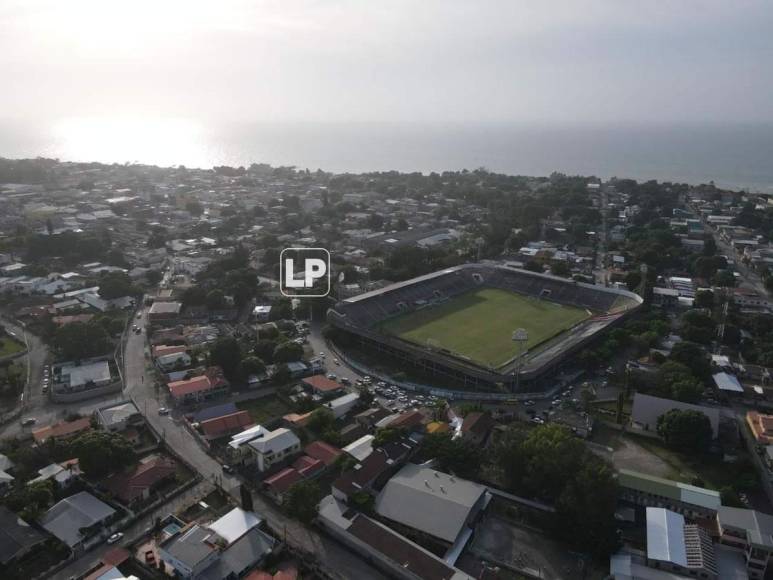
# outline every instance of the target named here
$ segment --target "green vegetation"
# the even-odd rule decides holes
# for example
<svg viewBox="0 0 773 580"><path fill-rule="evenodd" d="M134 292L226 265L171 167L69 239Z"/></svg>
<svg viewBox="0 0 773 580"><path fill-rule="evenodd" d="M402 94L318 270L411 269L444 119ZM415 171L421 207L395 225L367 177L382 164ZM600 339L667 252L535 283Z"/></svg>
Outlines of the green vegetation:
<svg viewBox="0 0 773 580"><path fill-rule="evenodd" d="M271 396L243 401L237 403L237 407L241 410L246 410L257 424L264 424L272 420L287 414L290 410L288 406L280 399L276 397Z"/></svg>
<svg viewBox="0 0 773 580"><path fill-rule="evenodd" d="M478 445L461 438L453 439L451 432L425 435L418 454L426 459L436 459L440 471L449 472L464 478L474 479L478 476L484 457L484 453Z"/></svg>
<svg viewBox="0 0 773 580"><path fill-rule="evenodd" d="M616 546L614 513L617 502L617 484L611 466L587 449L583 442L572 435L568 429L556 424L548 424L529 430L515 427L506 432L495 448L496 462L507 488L514 493L539 499L555 505L557 512L554 519L555 535L577 548L599 556L608 555Z"/></svg>
<svg viewBox="0 0 773 580"><path fill-rule="evenodd" d="M703 453L707 452L712 439L712 429L708 417L700 411L672 409L658 418L657 425L657 432L669 446L677 450L690 453Z"/></svg>
<svg viewBox="0 0 773 580"><path fill-rule="evenodd" d="M309 523L316 517L318 504L322 497L322 492L318 483L310 480L306 480L293 484L288 491L285 498L284 507L289 514L304 523Z"/></svg>
<svg viewBox="0 0 773 580"><path fill-rule="evenodd" d="M0 358L13 355L18 353L24 350L24 345L10 337L6 336L0 336Z"/></svg>
<svg viewBox="0 0 773 580"><path fill-rule="evenodd" d="M518 354L518 345L512 341L512 333L518 327L526 328L530 338L524 348L531 349L590 316L582 309L528 297L498 289L486 288L464 294L438 306L403 315L384 322L381 326L382 330L423 346L435 344L452 352L490 366L499 367Z"/></svg>

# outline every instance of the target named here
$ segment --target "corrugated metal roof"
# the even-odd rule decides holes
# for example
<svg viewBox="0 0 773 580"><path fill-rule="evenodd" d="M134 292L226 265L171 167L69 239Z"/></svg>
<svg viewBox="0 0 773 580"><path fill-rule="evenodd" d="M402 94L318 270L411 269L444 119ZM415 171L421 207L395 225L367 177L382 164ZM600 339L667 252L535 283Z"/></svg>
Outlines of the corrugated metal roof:
<svg viewBox="0 0 773 580"><path fill-rule="evenodd" d="M647 555L648 559L663 561L687 567L687 555L684 537L684 517L680 514L661 508L648 507L646 511L647 529Z"/></svg>

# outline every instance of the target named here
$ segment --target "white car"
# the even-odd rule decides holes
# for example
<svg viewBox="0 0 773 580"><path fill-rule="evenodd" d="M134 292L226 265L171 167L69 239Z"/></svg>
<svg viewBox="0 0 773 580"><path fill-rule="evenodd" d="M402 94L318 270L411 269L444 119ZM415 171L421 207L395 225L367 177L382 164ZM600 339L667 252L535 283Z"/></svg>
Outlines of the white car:
<svg viewBox="0 0 773 580"><path fill-rule="evenodd" d="M158 410L159 415L168 415L169 413L169 409L165 407L160 407Z"/></svg>
<svg viewBox="0 0 773 580"><path fill-rule="evenodd" d="M113 534L107 539L107 543L111 545L116 543L121 540L124 536L124 534L120 532L118 532Z"/></svg>
<svg viewBox="0 0 773 580"><path fill-rule="evenodd" d="M326 356L325 352L319 352L319 356L323 358Z"/></svg>

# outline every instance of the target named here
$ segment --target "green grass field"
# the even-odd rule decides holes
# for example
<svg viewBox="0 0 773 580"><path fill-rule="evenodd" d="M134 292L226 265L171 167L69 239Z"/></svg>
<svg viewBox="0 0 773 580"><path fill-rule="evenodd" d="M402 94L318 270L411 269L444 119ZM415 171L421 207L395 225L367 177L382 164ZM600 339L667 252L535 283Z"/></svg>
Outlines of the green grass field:
<svg viewBox="0 0 773 580"><path fill-rule="evenodd" d="M512 333L517 328L525 328L530 336L525 349L531 349L590 316L585 310L537 299L498 289L486 288L463 294L437 306L402 315L386 321L380 325L381 331L424 346L430 344L469 358L478 363L494 367L500 367L518 353L518 345L512 341Z"/></svg>
<svg viewBox="0 0 773 580"><path fill-rule="evenodd" d="M0 340L0 358L12 355L22 351L25 347L22 343L15 340L10 337L2 337Z"/></svg>

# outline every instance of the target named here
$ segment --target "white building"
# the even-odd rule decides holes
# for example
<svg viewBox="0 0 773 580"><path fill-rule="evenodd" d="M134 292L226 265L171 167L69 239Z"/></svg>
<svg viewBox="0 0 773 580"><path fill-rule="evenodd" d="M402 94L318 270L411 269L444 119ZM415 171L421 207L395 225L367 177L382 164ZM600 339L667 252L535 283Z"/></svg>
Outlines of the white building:
<svg viewBox="0 0 773 580"><path fill-rule="evenodd" d="M263 472L268 470L274 465L299 452L301 448L301 444L300 440L291 430L284 428L280 428L270 432L266 432L263 436L250 440L248 444L254 456L256 465L259 471Z"/></svg>

